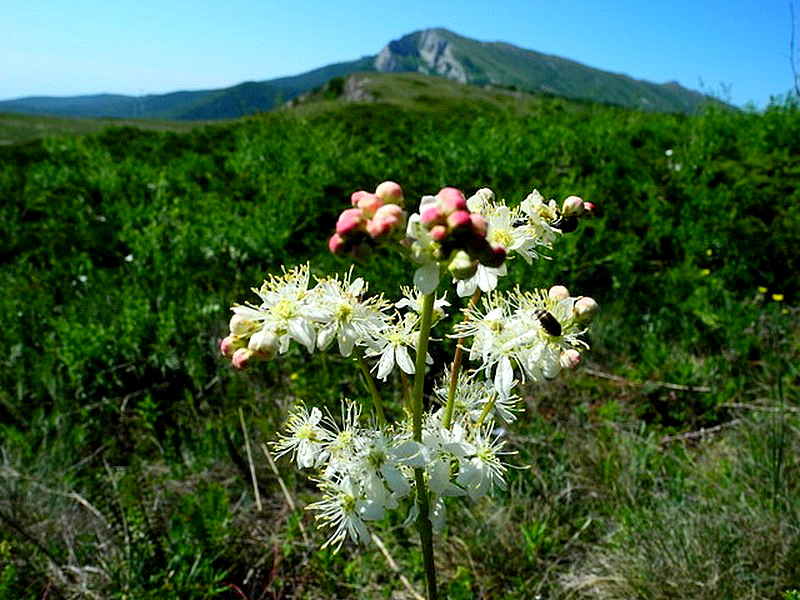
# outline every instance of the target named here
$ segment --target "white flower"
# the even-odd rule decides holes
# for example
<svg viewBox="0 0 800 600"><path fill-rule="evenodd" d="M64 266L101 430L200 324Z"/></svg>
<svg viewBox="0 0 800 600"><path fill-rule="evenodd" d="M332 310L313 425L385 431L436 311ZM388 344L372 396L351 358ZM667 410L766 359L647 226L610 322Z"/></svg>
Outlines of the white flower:
<svg viewBox="0 0 800 600"><path fill-rule="evenodd" d="M262 324L262 329L274 332L279 338L279 353L286 353L291 339L305 346L310 353L314 351L316 332L310 314L310 307L308 301L309 266L307 264L296 267L280 276L271 276L262 284L261 288L252 290L262 299L260 305L256 306L250 304L233 307L234 313L247 320Z"/></svg>
<svg viewBox="0 0 800 600"><path fill-rule="evenodd" d="M337 277L320 280L314 290L313 300L314 305L310 313L312 317L318 324L317 344L321 350L327 349L333 341L337 340L340 353L344 356L350 356L355 345L374 347L377 335L386 325L388 318L383 311L388 308L388 304L381 295L361 299L368 289L366 283L360 278L351 281L352 268L341 280Z"/></svg>
<svg viewBox="0 0 800 600"><path fill-rule="evenodd" d="M507 275L507 268L505 263L498 267L488 267L482 264L478 263L475 273L470 278L459 280L454 280L456 283L456 289L458 297L469 297L478 289L485 293L492 291L497 287L498 278Z"/></svg>
<svg viewBox="0 0 800 600"><path fill-rule="evenodd" d="M504 443L498 436L491 440L489 432L494 428L491 424L484 429L475 430L472 442L474 449L473 455L460 462L460 468L455 482L465 488L470 498L474 500L489 493L496 487L506 490L506 483L503 477L507 467L500 460Z"/></svg>
<svg viewBox="0 0 800 600"><path fill-rule="evenodd" d="M282 436L273 445L279 457L291 452L292 457L300 468L311 468L317 466L324 457L324 445L330 441L331 437L328 431L319 425L323 415L317 407L313 407L310 412L300 403L288 417L287 428L287 434Z"/></svg>
<svg viewBox="0 0 800 600"><path fill-rule="evenodd" d="M338 482L324 481L320 485L323 495L322 499L307 506L308 510L314 510L319 513L316 517L320 527L326 526L334 529L333 533L323 545L323 549L332 545L337 553L347 536L357 543L369 541L370 535L364 521L372 517L369 504L353 480L348 476Z"/></svg>
<svg viewBox="0 0 800 600"><path fill-rule="evenodd" d="M417 337L415 329L416 321L407 319L400 323L391 325L380 332L380 336L376 341L376 347L365 354L369 357L380 356L375 366L377 370L377 378L384 381L396 365L406 374L415 374L415 365L408 351L409 347L414 347Z"/></svg>
<svg viewBox="0 0 800 600"><path fill-rule="evenodd" d="M395 307L399 309L405 308L414 313L419 318L422 312L423 300L423 295L418 288L414 288L406 286L402 286L400 290L404 297L395 303ZM434 300L432 322L435 323L447 316L445 308L450 306L445 294L440 298L436 297Z"/></svg>

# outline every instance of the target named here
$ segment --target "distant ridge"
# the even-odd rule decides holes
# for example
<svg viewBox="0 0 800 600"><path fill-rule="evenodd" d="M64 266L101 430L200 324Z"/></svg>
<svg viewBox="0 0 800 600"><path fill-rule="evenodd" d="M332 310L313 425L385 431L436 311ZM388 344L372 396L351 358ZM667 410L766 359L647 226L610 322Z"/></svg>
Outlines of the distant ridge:
<svg viewBox="0 0 800 600"><path fill-rule="evenodd" d="M387 44L377 55L325 66L298 75L259 82L246 82L224 89L197 91L182 91L157 95L135 96L104 94L68 97L30 97L0 102L0 111L54 116L196 120L228 119L270 110L324 85L333 78L346 77L358 72L414 72L446 78L472 85L498 87L617 105L641 110L690 114L704 104L715 100L674 83L657 84L593 68L574 61L525 49L503 42L484 42L462 37L441 27L414 32Z"/></svg>

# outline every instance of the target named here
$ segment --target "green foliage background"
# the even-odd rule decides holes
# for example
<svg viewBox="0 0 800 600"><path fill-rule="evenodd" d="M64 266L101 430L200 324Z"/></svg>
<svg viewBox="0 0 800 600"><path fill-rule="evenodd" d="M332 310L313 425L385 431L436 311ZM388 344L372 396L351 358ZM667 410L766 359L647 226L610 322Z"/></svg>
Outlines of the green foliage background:
<svg viewBox="0 0 800 600"><path fill-rule="evenodd" d="M326 239L351 192L394 178L412 200L449 184L470 192L486 186L515 203L536 187L547 197L582 196L599 206L599 216L562 241L552 261L514 265L508 284L562 284L601 302L587 370L529 391L528 410L512 443L526 469L513 473L507 497L471 508L453 505L454 521L438 547L443 586L453 598L525 597L533 588L552 597L770 597L800 585L800 503L797 487L798 293L800 266L800 111L791 100L754 113L713 109L694 117L645 113L544 98L523 116L491 104L450 104L424 109L330 103L325 110L274 114L178 133L117 126L92 135L57 137L0 147L0 323L0 598L79 597L146 598L277 597L388 597L400 587L375 550L314 553L320 538L302 511L289 511L267 462L255 447L263 509L256 512L237 414L243 409L254 444L273 439L285 408L298 397L335 406L339 397L364 394L348 362L294 350L284 359L235 376L217 354L218 340L225 334L230 304L244 300L266 273L309 260L318 275L349 267L326 253ZM377 289L396 296L397 281L410 281L410 268L380 254L357 268ZM418 548L397 522L386 522L377 529L411 579L420 580ZM315 493L286 463L280 472L301 504ZM715 560L716 580L703 565ZM694 435L702 426L716 434Z"/></svg>

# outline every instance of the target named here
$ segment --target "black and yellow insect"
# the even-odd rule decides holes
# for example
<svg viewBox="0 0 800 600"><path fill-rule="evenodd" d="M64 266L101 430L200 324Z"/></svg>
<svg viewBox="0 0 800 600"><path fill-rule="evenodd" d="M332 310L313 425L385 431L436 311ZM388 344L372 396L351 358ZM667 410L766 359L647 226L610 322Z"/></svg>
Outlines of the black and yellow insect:
<svg viewBox="0 0 800 600"><path fill-rule="evenodd" d="M552 336L557 337L562 334L562 328L560 323L551 313L544 309L537 309L535 314L545 332Z"/></svg>

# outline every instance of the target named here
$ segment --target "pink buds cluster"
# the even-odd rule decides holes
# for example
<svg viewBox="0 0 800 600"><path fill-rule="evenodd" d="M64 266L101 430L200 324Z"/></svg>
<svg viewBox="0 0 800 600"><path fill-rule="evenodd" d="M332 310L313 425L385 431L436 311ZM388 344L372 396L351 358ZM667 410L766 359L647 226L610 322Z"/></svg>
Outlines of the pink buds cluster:
<svg viewBox="0 0 800 600"><path fill-rule="evenodd" d="M363 191L356 191L351 196L352 208L344 210L340 215L336 224L336 231L329 240L328 247L335 254L350 253L357 257L361 257L368 252L370 248L404 230L406 221L406 214L403 209L404 197L402 188L394 181L385 181L378 185L374 193Z"/></svg>
<svg viewBox="0 0 800 600"><path fill-rule="evenodd" d="M434 258L439 261L449 260L449 269L456 279L468 278L475 273L478 263L491 267L500 267L506 259L506 249L499 245L493 245L487 240L488 222L483 216L468 209L465 197L460 190L447 186L439 191L435 197L429 197L420 205L420 223L428 232L432 240L440 245L434 252Z"/></svg>
<svg viewBox="0 0 800 600"><path fill-rule="evenodd" d="M233 367L238 370L243 369L254 361L263 361L272 359L278 353L279 339L275 333L268 329L262 328L260 324L235 313L229 324L230 333L220 341L220 351L222 355L230 359Z"/></svg>
<svg viewBox="0 0 800 600"><path fill-rule="evenodd" d="M568 233L576 230L579 218L592 217L595 211L595 206L590 202L585 201L580 197L572 195L568 197L563 201L560 213L556 219L552 222L553 226L559 229L564 233Z"/></svg>

